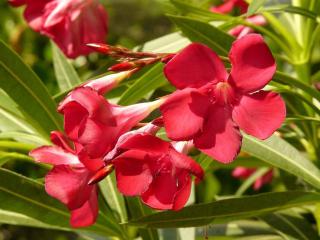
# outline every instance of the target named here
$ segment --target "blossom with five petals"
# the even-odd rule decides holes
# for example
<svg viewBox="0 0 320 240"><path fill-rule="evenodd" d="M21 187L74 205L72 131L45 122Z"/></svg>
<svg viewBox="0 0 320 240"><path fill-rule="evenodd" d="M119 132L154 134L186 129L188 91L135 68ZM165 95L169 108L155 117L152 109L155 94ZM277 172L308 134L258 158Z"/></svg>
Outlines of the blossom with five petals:
<svg viewBox="0 0 320 240"><path fill-rule="evenodd" d="M268 47L261 36L257 34L249 34L233 42L229 55L232 67L230 73L228 73L219 57L207 46L197 43L190 44L167 63L164 69L164 73L168 79L178 90L167 97L165 102L160 108L163 116L164 124L168 137L173 140L193 140L196 147L203 152L223 163L229 163L235 158L240 150L242 137L239 128L248 134L261 139L267 139L274 131L280 127L285 118L286 113L285 104L279 94L273 92L261 90L271 80L276 68L276 63Z"/></svg>
<svg viewBox="0 0 320 240"><path fill-rule="evenodd" d="M255 168L237 167L232 171L232 176L239 179L246 179L248 178L257 171ZM256 190L258 190L264 185L271 182L273 177L273 171L271 168L269 171L265 173L265 174L257 179L256 180L253 185L253 189Z"/></svg>
<svg viewBox="0 0 320 240"><path fill-rule="evenodd" d="M25 4L26 8L24 12L24 17L32 29L52 39L68 57L73 58L83 55L87 55L93 51L93 50L86 46L87 43L104 43L107 32L107 14L103 6L96 0L38 0L11 0L8 2L15 6L20 6Z"/></svg>
<svg viewBox="0 0 320 240"><path fill-rule="evenodd" d="M97 185L88 185L88 181L95 173L99 169L104 166L102 158L98 159L89 159L82 146L75 142L75 146L71 146L69 140L61 133L56 131L51 133L51 140L54 144L54 146L43 146L35 149L30 152L29 155L39 162L50 164L54 166L52 170L49 171L45 178L45 189L48 194L65 204L71 212L71 217L70 222L73 227L82 227L91 225L95 222L98 214Z"/></svg>

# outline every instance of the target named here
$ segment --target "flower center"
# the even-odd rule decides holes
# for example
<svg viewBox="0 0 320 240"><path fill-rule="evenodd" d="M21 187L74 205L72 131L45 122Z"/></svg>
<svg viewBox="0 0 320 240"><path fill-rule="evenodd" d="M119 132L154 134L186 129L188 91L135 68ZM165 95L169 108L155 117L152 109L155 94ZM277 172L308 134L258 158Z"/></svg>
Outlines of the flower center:
<svg viewBox="0 0 320 240"><path fill-rule="evenodd" d="M215 98L215 102L222 105L232 105L235 103L236 99L236 95L233 88L232 87L229 83L225 82L220 82L213 86L214 89L213 92Z"/></svg>

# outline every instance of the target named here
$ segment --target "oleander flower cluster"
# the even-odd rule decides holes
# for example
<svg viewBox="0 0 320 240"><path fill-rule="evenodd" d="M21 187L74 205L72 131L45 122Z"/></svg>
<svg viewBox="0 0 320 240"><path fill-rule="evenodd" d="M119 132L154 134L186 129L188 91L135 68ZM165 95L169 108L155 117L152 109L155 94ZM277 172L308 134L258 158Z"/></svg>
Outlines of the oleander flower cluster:
<svg viewBox="0 0 320 240"><path fill-rule="evenodd" d="M118 190L125 196L139 196L142 202L152 208L160 210L178 210L184 207L189 199L193 179L197 184L203 178L204 172L200 165L187 154L191 148L206 154L215 160L226 164L235 160L241 149L243 132L262 140L271 136L281 125L285 119L286 109L280 94L262 89L271 81L276 69L276 63L267 45L261 35L250 33L242 34L233 43L229 53L230 71L217 54L207 46L200 43L192 43L176 53L163 53L135 52L130 49L103 44L106 31L106 13L97 0L79 0L69 1L49 0L45 1L11 0L11 4L15 6L26 5L24 15L29 25L35 30L53 39L68 57L74 57L96 51L110 56L121 61L108 69L114 73L86 82L72 90L59 105L57 109L64 119L64 132L56 131L51 132L52 145L38 147L29 153L38 162L49 164L53 166L45 178L45 188L47 193L61 202L70 210L71 216L70 222L73 227L82 227L91 225L96 221L99 209L98 204L98 195L99 191L97 183L114 171ZM176 89L173 93L163 96L156 100L125 106L112 103L105 98L105 94L146 66L159 62L163 63L163 72L167 79ZM238 170L234 177L249 177L248 172ZM158 133L160 129L165 129L168 141L160 138ZM240 6L246 10L241 1L229 1ZM227 12L220 7L214 11ZM155 110L160 110L155 114L150 114ZM259 185L267 182L270 177Z"/></svg>

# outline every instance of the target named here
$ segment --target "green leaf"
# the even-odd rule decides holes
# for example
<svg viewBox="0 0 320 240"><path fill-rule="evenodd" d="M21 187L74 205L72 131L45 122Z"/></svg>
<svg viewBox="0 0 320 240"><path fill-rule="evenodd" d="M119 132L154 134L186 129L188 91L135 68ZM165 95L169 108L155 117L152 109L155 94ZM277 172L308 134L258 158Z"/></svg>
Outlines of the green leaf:
<svg viewBox="0 0 320 240"><path fill-rule="evenodd" d="M191 4L188 2L180 0L171 0L171 3L184 14L188 14L188 16L196 18L202 18L212 20L229 21L227 20L233 19L233 17L229 15L225 14L221 14L215 13L203 8L198 7L195 5Z"/></svg>
<svg viewBox="0 0 320 240"><path fill-rule="evenodd" d="M68 60L59 48L52 42L51 43L53 55L53 63L56 77L58 84L59 87L61 91L65 91L70 89L82 83L81 82L81 81L73 66Z"/></svg>
<svg viewBox="0 0 320 240"><path fill-rule="evenodd" d="M277 192L260 194L246 197L225 199L206 204L199 204L183 208L180 212L168 211L157 213L144 217L130 221L129 224L132 225L151 228L165 228L199 226L206 225L210 223L222 223L235 220L257 216L267 213L303 205L317 203L320 199L320 193L309 192L289 191L287 192Z"/></svg>
<svg viewBox="0 0 320 240"><path fill-rule="evenodd" d="M135 75L134 77L130 79L134 82L121 96L119 102L119 104L123 105L127 105L135 103L144 98L147 94L164 85L168 82L167 81L162 73L163 65L162 63L159 63L152 65L143 69L140 73Z"/></svg>
<svg viewBox="0 0 320 240"><path fill-rule="evenodd" d="M267 173L270 169L266 167L259 169L246 179L241 185L238 189L235 194L235 196L239 196L243 195L246 190L250 188L249 187L253 185L256 180L260 178Z"/></svg>
<svg viewBox="0 0 320 240"><path fill-rule="evenodd" d="M252 0L248 8L247 12L247 16L250 16L257 12L259 9L263 7L263 4L267 1L265 0Z"/></svg>
<svg viewBox="0 0 320 240"><path fill-rule="evenodd" d="M319 101L320 101L320 92L301 81L298 80L284 73L277 71L275 75L273 76L273 80L276 82L287 85L295 87L302 90L306 93L313 97Z"/></svg>
<svg viewBox="0 0 320 240"><path fill-rule="evenodd" d="M312 225L305 219L300 215L299 214L294 212L295 211L281 211L283 212L278 212L265 215L259 218L263 220L275 229L286 235L294 238L295 239L307 240L312 239L318 239L318 236L316 231L314 230Z"/></svg>
<svg viewBox="0 0 320 240"><path fill-rule="evenodd" d="M48 195L46 193L43 185L38 182L25 177L5 169L0 168L0 210L9 212L13 214L24 215L38 222L37 227L49 225L53 228L60 229L62 228L71 230L69 222L69 214L66 208L56 200ZM84 228L81 230L90 231L110 235L120 235L119 226L114 224L109 218L104 218L100 216L96 224L88 228ZM26 225L22 218L20 223L16 218L16 224L21 225Z"/></svg>
<svg viewBox="0 0 320 240"><path fill-rule="evenodd" d="M312 162L307 159L297 150L291 145L281 138L274 135L267 139L263 141L247 135L243 135L243 140L242 151L246 152L253 156L258 158L274 166L290 173L302 179L310 184L315 188L320 189L320 171Z"/></svg>
<svg viewBox="0 0 320 240"><path fill-rule="evenodd" d="M141 203L141 202L138 197L127 197L126 199L127 201L130 213L133 218L138 218L146 216L152 213L152 210ZM143 240L158 240L158 234L156 230L154 229L144 229L142 228L138 230Z"/></svg>
<svg viewBox="0 0 320 240"><path fill-rule="evenodd" d="M190 42L189 40L181 35L181 33L176 32L174 33L168 34L159 38L150 41L145 43L141 47L142 50L146 51L150 51L160 53L174 53L180 50L189 44Z"/></svg>
<svg viewBox="0 0 320 240"><path fill-rule="evenodd" d="M205 22L199 21L191 18L169 15L168 17L173 21L190 40L194 42L200 42L205 44L211 48L219 54L227 56L233 42L234 38L228 34L217 28Z"/></svg>
<svg viewBox="0 0 320 240"><path fill-rule="evenodd" d="M43 145L49 145L52 143L45 139L35 135L28 133L19 132L15 131L6 131L0 133L0 140L3 139L13 139L18 141L21 142L34 144L38 146Z"/></svg>
<svg viewBox="0 0 320 240"><path fill-rule="evenodd" d="M127 220L127 214L125 205L125 201L123 195L120 194L117 189L116 184L115 174L113 173L107 177L99 183L102 194L105 199L105 200L113 211L114 211L119 215L117 216L121 223Z"/></svg>
<svg viewBox="0 0 320 240"><path fill-rule="evenodd" d="M57 129L61 129L61 119L56 112L56 107L55 103L49 94L45 86L32 70L24 64L18 55L8 48L4 42L0 40L0 86L18 105L22 109L39 124L47 134L48 138L50 131Z"/></svg>

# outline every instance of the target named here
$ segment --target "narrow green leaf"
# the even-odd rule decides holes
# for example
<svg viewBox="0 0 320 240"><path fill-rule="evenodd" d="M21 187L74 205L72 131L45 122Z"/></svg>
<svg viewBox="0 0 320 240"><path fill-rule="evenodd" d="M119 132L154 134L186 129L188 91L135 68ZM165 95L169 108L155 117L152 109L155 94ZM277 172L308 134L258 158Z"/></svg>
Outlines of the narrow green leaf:
<svg viewBox="0 0 320 240"><path fill-rule="evenodd" d="M277 192L260 194L246 197L225 199L207 204L200 204L186 207L178 212L168 211L157 213L144 217L130 221L129 224L131 225L154 228L165 228L199 226L206 225L213 222L216 223L221 223L251 217L258 216L267 213L303 205L317 203L320 199L320 194L312 192L289 192Z"/></svg>
<svg viewBox="0 0 320 240"><path fill-rule="evenodd" d="M273 80L276 82L287 85L295 87L302 90L306 93L313 97L319 101L320 101L320 92L308 85L303 82L296 79L284 73L277 71L275 75L273 76Z"/></svg>
<svg viewBox="0 0 320 240"><path fill-rule="evenodd" d="M0 209L0 223L3 224L20 225L34 227L49 229L53 229L60 230L70 231L70 228L66 227L62 227L48 224L44 223L43 222L32 218L26 215L9 211L4 210Z"/></svg>
<svg viewBox="0 0 320 240"><path fill-rule="evenodd" d="M228 34L217 28L205 22L199 21L191 18L178 16L169 15L168 17L173 21L190 40L194 42L200 42L205 44L211 48L219 54L227 56L233 42L234 38Z"/></svg>
<svg viewBox="0 0 320 240"><path fill-rule="evenodd" d="M133 218L138 218L146 216L152 213L152 210L141 203L141 201L136 197L127 197L126 199L127 201L130 213ZM145 229L141 228L140 227L139 232L143 240L157 240L159 239L158 235L157 230L153 229Z"/></svg>
<svg viewBox="0 0 320 240"><path fill-rule="evenodd" d="M201 8L193 4L191 4L188 2L180 0L171 0L171 3L184 14L187 14L191 17L203 18L205 19L221 21L227 21L233 19L233 17L229 15L225 14L220 14L212 12L207 9Z"/></svg>
<svg viewBox="0 0 320 240"><path fill-rule="evenodd" d="M182 36L180 32L176 32L174 33L168 34L159 38L150 41L145 43L141 47L142 50L146 51L150 51L160 53L174 53L180 50L189 44L191 42L186 37Z"/></svg>
<svg viewBox="0 0 320 240"><path fill-rule="evenodd" d="M127 105L135 103L144 98L147 94L164 85L168 82L167 81L162 73L163 65L162 63L158 63L144 69L138 74L136 74L133 78L129 79L134 82L121 96L119 102L119 104L123 105Z"/></svg>
<svg viewBox="0 0 320 240"><path fill-rule="evenodd" d="M6 131L0 133L0 140L3 139L13 139L18 141L21 142L33 144L37 146L44 145L49 145L52 143L45 139L33 134L20 132L14 131Z"/></svg>
<svg viewBox="0 0 320 240"><path fill-rule="evenodd" d="M50 131L57 129L61 129L61 119L56 112L56 106L43 83L41 81L29 67L25 65L18 55L8 48L8 46L2 41L0 41L0 86L22 109L38 123L40 124L44 131L49 136Z"/></svg>
<svg viewBox="0 0 320 240"><path fill-rule="evenodd" d="M260 219L264 220L267 223L272 227L277 230L286 235L300 240L318 239L318 235L311 224L299 214L294 212L295 211L282 211L261 216Z"/></svg>
<svg viewBox="0 0 320 240"><path fill-rule="evenodd" d="M263 7L263 6L266 1L267 0L252 0L248 8L247 12L247 16L250 16L256 13L259 9Z"/></svg>
<svg viewBox="0 0 320 240"><path fill-rule="evenodd" d="M10 212L13 214L18 214L26 216L33 219L44 226L49 225L53 228L58 228L71 229L69 222L69 213L65 207L56 200L48 195L46 193L43 185L35 181L5 169L0 168L0 210ZM118 226L114 225L106 219L99 217L98 222L90 228L83 228L84 231L93 231L99 233L110 235L119 235L119 230ZM16 222L16 224L25 225L25 221L20 222Z"/></svg>
<svg viewBox="0 0 320 240"><path fill-rule="evenodd" d="M271 169L264 167L259 169L246 179L241 185L238 189L236 193L235 192L235 196L239 196L243 195L246 190L250 188L249 187L253 185L256 180L261 177L265 174Z"/></svg>
<svg viewBox="0 0 320 240"><path fill-rule="evenodd" d="M277 167L294 175L302 179L310 184L315 188L320 189L320 171L312 162L307 159L297 150L291 145L281 138L274 135L267 139L263 141L247 135L244 135L243 140L242 151L246 152L253 156L258 158L268 163L273 166Z"/></svg>
<svg viewBox="0 0 320 240"><path fill-rule="evenodd" d="M82 83L81 82L81 81L73 66L68 60L62 52L55 44L55 43L51 42L53 57L53 63L56 77L58 84L59 87L61 91L65 91L70 89Z"/></svg>
<svg viewBox="0 0 320 240"><path fill-rule="evenodd" d="M109 176L99 183L102 194L108 204L112 210L116 212L118 214L118 218L120 222L128 221L127 220L127 214L126 210L124 197L118 191L116 185L116 181L114 173L113 173L109 175Z"/></svg>

